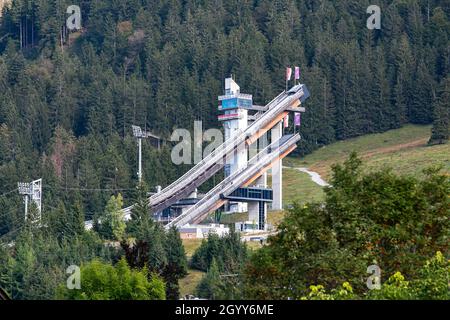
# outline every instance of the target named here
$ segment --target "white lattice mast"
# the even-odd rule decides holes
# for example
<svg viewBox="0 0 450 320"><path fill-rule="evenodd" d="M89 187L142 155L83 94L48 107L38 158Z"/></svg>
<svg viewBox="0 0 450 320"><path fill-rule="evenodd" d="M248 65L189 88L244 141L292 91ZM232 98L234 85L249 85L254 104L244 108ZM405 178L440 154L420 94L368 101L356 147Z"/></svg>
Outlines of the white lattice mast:
<svg viewBox="0 0 450 320"><path fill-rule="evenodd" d="M42 213L42 179L38 179L29 183L19 182L18 187L19 193L24 196L25 210L25 222L28 218L28 203L34 203L38 211L38 221L41 221Z"/></svg>

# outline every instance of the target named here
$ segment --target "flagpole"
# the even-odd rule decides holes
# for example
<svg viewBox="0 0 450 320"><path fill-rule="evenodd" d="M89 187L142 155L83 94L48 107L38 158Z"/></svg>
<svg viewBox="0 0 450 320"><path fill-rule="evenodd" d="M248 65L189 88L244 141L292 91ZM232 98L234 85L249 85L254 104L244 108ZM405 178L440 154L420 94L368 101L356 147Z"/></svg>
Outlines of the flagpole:
<svg viewBox="0 0 450 320"><path fill-rule="evenodd" d="M285 68L285 92L287 92L288 82L288 68Z"/></svg>
<svg viewBox="0 0 450 320"><path fill-rule="evenodd" d="M292 76L292 69L291 67L287 67L286 70L285 79L286 77L286 90L285 90L287 93L288 89L288 83L290 80Z"/></svg>

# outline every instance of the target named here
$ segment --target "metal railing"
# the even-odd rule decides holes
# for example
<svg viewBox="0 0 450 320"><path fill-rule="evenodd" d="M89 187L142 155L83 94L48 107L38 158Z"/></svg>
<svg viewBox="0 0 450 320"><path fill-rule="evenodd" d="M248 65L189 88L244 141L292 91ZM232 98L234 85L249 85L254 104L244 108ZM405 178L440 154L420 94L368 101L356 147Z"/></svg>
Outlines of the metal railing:
<svg viewBox="0 0 450 320"><path fill-rule="evenodd" d="M256 124L256 120L254 123L247 128L247 130L241 131L230 139L226 140L223 144L216 148L212 153L207 156L196 165L174 182L165 188L159 193L150 198L150 201L153 205L163 201L161 198L169 198L170 192L175 188L180 189L182 185L181 183L189 178L193 178L198 172L204 172L204 166L209 163L214 164L218 161L222 161L226 154L235 148L239 143L239 141L244 140L245 142L245 134L250 128ZM286 92L283 92L268 104L269 107L277 101Z"/></svg>
<svg viewBox="0 0 450 320"><path fill-rule="evenodd" d="M288 95L285 90L281 93L269 103L267 105L267 111L265 112L255 121L243 131L241 130L230 139L227 140L192 168L175 181L158 193L150 197L149 200L150 206L154 206L166 200L171 198L193 180L197 179L208 168L220 161L225 161L225 157L231 152L240 144L245 143L246 139L252 136L265 126L275 117L286 109L295 101L300 99L303 94L303 87L300 87L296 94ZM131 206L123 209L123 213L129 213L134 206Z"/></svg>

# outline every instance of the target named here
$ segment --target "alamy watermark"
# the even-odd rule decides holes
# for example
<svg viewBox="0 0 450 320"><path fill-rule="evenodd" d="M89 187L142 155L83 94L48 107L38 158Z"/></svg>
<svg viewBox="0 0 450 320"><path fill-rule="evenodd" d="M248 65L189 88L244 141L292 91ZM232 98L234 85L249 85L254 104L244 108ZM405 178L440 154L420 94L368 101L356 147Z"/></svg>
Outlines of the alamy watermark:
<svg viewBox="0 0 450 320"><path fill-rule="evenodd" d="M230 137L225 138L221 130L214 128L203 131L203 125L202 121L195 121L194 126L193 135L188 129L177 129L171 134L171 142L179 142L172 148L171 155L172 163L176 165L186 165L197 164L217 152L217 158L215 163L234 164L237 160L235 155L243 154L248 152L249 159L253 158L259 151L268 146L267 131L263 130L259 130L252 135L254 137L259 137L259 144L250 137L242 137L243 131L238 130ZM221 153L221 148L234 151ZM203 148L204 143L210 143L205 147ZM235 139L239 136L243 139ZM277 147L276 142L272 146ZM222 153L224 156L220 157Z"/></svg>
<svg viewBox="0 0 450 320"><path fill-rule="evenodd" d="M370 30L379 29L377 30L381 29L381 10L379 6L375 5L370 5L365 12L372 15L367 19L367 28Z"/></svg>
<svg viewBox="0 0 450 320"><path fill-rule="evenodd" d="M81 20L82 22L81 10L79 6L77 5L72 5L67 8L66 13L71 15L67 18L66 23L67 28L71 31L80 30L81 28Z"/></svg>
<svg viewBox="0 0 450 320"><path fill-rule="evenodd" d="M66 273L71 275L67 278L66 284L68 289L71 290L77 289L77 290L81 289L81 274L80 267L76 265L71 265L66 269Z"/></svg>
<svg viewBox="0 0 450 320"><path fill-rule="evenodd" d="M72 31L79 30L83 27L81 25L82 19L81 10L78 5L71 5L67 8L66 13L71 15L67 19L66 24L67 28ZM367 28L370 30L378 29L377 30L381 29L381 8L377 5L371 5L367 8L366 13L371 15L367 20Z"/></svg>
<svg viewBox="0 0 450 320"><path fill-rule="evenodd" d="M367 273L371 274L367 280L366 285L367 283L367 288L370 290L380 290L381 288L381 270L379 266L377 265L369 265L367 269Z"/></svg>

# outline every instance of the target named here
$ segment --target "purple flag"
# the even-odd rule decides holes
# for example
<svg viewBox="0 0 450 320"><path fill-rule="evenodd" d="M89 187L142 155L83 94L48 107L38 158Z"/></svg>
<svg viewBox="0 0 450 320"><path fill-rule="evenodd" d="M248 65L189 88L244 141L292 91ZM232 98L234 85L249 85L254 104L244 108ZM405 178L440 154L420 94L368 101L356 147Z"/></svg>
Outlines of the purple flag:
<svg viewBox="0 0 450 320"><path fill-rule="evenodd" d="M295 67L295 80L299 80L300 78L300 69L299 67Z"/></svg>
<svg viewBox="0 0 450 320"><path fill-rule="evenodd" d="M301 126L301 113L295 113L294 122L295 126L299 126L297 127Z"/></svg>

